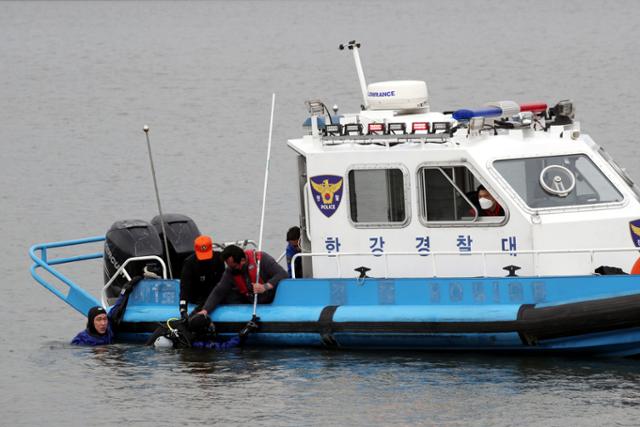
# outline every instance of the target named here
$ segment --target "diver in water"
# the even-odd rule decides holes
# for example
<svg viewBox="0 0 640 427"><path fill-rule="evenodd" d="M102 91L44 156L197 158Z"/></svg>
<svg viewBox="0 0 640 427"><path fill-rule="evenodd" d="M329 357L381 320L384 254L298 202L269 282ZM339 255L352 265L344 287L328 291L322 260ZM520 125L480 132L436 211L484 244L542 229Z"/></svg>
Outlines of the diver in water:
<svg viewBox="0 0 640 427"><path fill-rule="evenodd" d="M86 329L78 333L70 343L74 345L91 346L95 346L112 344L114 340L114 335L126 309L129 294L137 284L143 277L141 276L136 276L123 286L120 294L114 305L110 309L108 313L102 306L93 306L88 312ZM149 273L145 272L145 276Z"/></svg>
<svg viewBox="0 0 640 427"><path fill-rule="evenodd" d="M148 345L153 345L157 348L197 348L219 350L226 350L243 345L250 333L258 329L257 319L248 322L238 335L224 341L218 339L214 324L208 316L203 314L193 314L187 319L169 319L165 325L161 325L152 335L146 343Z"/></svg>
<svg viewBox="0 0 640 427"><path fill-rule="evenodd" d="M70 343L74 345L94 346L112 344L114 334L112 329L109 324L109 320L108 315L105 309L99 306L95 306L90 309L87 316L88 317L86 329L77 334Z"/></svg>

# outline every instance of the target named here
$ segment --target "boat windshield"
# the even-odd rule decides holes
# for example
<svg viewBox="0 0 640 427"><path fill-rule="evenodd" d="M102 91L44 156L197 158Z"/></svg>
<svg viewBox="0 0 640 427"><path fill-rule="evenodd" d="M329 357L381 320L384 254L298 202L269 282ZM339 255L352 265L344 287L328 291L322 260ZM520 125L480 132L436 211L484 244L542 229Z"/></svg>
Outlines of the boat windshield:
<svg viewBox="0 0 640 427"><path fill-rule="evenodd" d="M637 199L640 200L640 188L634 182L624 168L617 164L611 156L607 153L603 147L601 147L594 143L602 157L609 163L616 172L625 182L634 193Z"/></svg>
<svg viewBox="0 0 640 427"><path fill-rule="evenodd" d="M495 161L494 165L497 170L530 208L543 208L577 206L617 202L623 201L623 196L591 160L588 156L581 154L554 156L501 160Z"/></svg>

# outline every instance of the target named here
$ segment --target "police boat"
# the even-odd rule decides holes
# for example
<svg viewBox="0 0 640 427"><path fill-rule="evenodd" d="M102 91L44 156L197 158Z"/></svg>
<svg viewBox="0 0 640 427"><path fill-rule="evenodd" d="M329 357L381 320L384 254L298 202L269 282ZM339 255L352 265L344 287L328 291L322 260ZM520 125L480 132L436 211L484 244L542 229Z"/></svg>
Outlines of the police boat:
<svg viewBox="0 0 640 427"><path fill-rule="evenodd" d="M497 101L475 108L439 112L431 111L424 81L394 81L366 84L357 42L340 46L353 53L363 96L362 111L342 115L319 100L309 101L303 136L286 142L297 155L299 202L302 252L292 260L301 262L303 275L280 282L273 303L258 306L261 328L249 338L247 345L328 347L339 348L495 351L547 354L571 353L610 356L630 356L640 354L640 189L603 149L581 130L571 100L555 104ZM32 246L32 275L39 283L84 315L92 305L110 306L123 284L155 263L160 277L142 279L131 293L118 336L122 340L142 341L163 321L178 316L179 281L167 278L167 263L172 263L175 271L190 252L198 227L185 215L167 215L164 220L169 248L162 248L160 219L117 221L105 236ZM104 288L98 299L57 270L57 265L102 258L105 267ZM236 333L252 316L252 305L220 305L211 315L220 333ZM104 241L104 251L54 259L49 252L60 247L84 245Z"/></svg>

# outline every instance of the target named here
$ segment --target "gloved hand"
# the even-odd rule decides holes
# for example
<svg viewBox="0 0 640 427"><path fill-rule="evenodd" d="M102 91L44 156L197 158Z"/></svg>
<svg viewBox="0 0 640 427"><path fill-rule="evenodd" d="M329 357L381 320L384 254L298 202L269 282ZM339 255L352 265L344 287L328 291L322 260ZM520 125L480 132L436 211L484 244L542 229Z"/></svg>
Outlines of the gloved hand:
<svg viewBox="0 0 640 427"><path fill-rule="evenodd" d="M142 278L142 276L134 276L129 282L125 283L121 289L120 295L125 295L130 293L137 284Z"/></svg>
<svg viewBox="0 0 640 427"><path fill-rule="evenodd" d="M252 332L259 329L259 318L257 318L249 321L243 328L239 333L239 336L241 340L242 341L246 340L247 336Z"/></svg>
<svg viewBox="0 0 640 427"><path fill-rule="evenodd" d="M188 308L187 301L185 300L180 300L179 305L179 307L180 315L183 320L187 320L188 318Z"/></svg>

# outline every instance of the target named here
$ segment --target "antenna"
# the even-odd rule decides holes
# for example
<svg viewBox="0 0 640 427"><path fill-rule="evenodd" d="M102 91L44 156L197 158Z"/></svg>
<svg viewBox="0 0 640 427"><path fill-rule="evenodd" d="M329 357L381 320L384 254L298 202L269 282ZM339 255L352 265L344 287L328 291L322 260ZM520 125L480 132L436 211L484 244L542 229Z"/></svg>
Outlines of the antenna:
<svg viewBox="0 0 640 427"><path fill-rule="evenodd" d="M368 109L367 92L367 86L366 81L360 59L359 54L359 49L361 44L353 40L346 44L340 44L339 47L340 50L344 50L346 48L353 51L353 54L357 72L361 88L363 99L363 105L365 110Z"/></svg>
<svg viewBox="0 0 640 427"><path fill-rule="evenodd" d="M150 142L148 134L149 130L149 126L144 125L143 130L145 133L149 157L152 175L158 207L161 225L162 233L163 233L165 250L166 255L169 274L169 278L173 279L167 236L164 219L162 211L159 193L157 183Z"/></svg>

